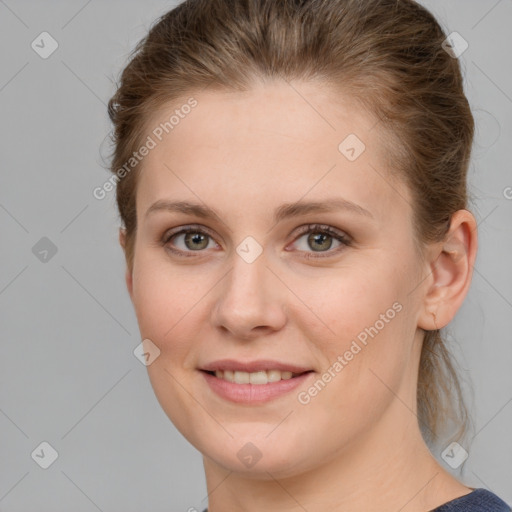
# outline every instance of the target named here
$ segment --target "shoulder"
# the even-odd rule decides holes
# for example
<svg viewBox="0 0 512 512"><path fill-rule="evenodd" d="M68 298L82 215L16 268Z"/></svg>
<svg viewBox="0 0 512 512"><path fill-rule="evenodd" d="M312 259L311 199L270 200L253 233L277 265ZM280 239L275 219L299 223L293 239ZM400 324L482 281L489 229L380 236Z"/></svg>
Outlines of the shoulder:
<svg viewBox="0 0 512 512"><path fill-rule="evenodd" d="M468 494L450 501L429 512L512 512L512 508L495 494L483 488L478 488ZM208 512L207 508L202 512Z"/></svg>
<svg viewBox="0 0 512 512"><path fill-rule="evenodd" d="M477 488L470 493L450 501L431 511L432 512L511 512L512 508L495 494L483 488Z"/></svg>

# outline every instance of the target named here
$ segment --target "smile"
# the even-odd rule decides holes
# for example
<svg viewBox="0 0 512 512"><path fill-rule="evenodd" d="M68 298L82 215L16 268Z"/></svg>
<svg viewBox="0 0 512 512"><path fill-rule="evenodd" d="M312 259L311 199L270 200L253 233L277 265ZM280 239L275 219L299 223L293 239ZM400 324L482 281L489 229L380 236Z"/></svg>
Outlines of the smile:
<svg viewBox="0 0 512 512"><path fill-rule="evenodd" d="M233 370L199 370L209 389L217 397L236 404L259 405L280 398L290 397L290 392L316 374L313 370L296 373L287 370L261 370L252 372Z"/></svg>
<svg viewBox="0 0 512 512"><path fill-rule="evenodd" d="M303 373L294 373L290 371L271 370L252 372L224 370L217 370L217 371L209 373L220 379L237 384L248 384L263 385L284 380L288 380L297 377Z"/></svg>

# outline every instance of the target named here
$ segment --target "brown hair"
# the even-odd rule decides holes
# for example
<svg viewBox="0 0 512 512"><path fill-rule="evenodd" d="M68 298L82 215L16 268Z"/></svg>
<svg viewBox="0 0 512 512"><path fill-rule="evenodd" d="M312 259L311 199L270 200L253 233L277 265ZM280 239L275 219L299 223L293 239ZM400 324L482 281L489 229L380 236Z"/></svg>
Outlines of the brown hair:
<svg viewBox="0 0 512 512"><path fill-rule="evenodd" d="M467 206L466 176L474 132L474 120L464 92L459 62L441 47L446 35L431 13L412 0L186 0L154 22L147 35L138 43L121 75L117 90L109 102L108 112L114 127L112 141L114 145L110 169L115 174L143 143L149 118L162 107L206 87L229 90L248 90L257 79L317 80L347 94L375 116L392 143L384 143L387 168L407 183L413 199L415 239L420 257L425 243L442 240L448 231L452 213ZM420 363L417 396L419 422L427 442L436 439L449 414L459 423L457 438L466 433L469 418L454 365L439 330L425 332ZM141 168L139 164L118 181L116 193L117 204L126 235L125 253L128 269L132 269L137 224L135 202L138 174Z"/></svg>

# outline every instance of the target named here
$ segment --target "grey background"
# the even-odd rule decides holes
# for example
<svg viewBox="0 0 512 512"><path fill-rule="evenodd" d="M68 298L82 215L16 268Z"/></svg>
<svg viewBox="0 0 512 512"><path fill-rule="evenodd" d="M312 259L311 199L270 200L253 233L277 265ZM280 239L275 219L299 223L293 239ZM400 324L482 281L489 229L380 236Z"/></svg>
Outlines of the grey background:
<svg viewBox="0 0 512 512"><path fill-rule="evenodd" d="M162 411L152 391L145 368L133 355L134 348L141 342L133 309L124 282L124 259L117 241L119 221L115 209L113 192L100 202L91 193L109 177L102 160L108 148L103 142L110 128L105 106L113 91L112 77L117 76L130 51L156 18L176 4L165 1L0 1L1 64L0 68L1 150L0 225L0 317L2 352L0 367L0 511L183 511L206 506L206 488L200 454L183 439ZM465 75L467 94L477 120L477 133L470 173L472 209L478 219L480 248L470 293L451 327L452 349L474 389L473 411L476 428L466 463L453 473L473 487L486 487L512 504L512 372L512 272L510 266L512 247L512 201L504 196L512 183L510 148L512 129L511 0L431 0L421 2L435 13L447 32L457 31L469 42L469 49L460 57ZM30 43L45 30L58 41L58 49L46 60L34 52ZM58 451L58 459L45 471L30 456L42 441L47 441ZM43 263L32 250L46 236L58 250Z"/></svg>

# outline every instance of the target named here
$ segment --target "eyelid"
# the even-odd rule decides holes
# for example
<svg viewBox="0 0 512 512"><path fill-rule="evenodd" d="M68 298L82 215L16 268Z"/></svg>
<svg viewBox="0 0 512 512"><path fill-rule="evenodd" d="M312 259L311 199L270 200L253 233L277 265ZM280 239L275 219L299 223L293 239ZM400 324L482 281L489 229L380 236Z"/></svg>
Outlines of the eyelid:
<svg viewBox="0 0 512 512"><path fill-rule="evenodd" d="M294 243L305 234L312 232L326 233L346 247L350 246L353 241L352 237L345 232L327 224L315 223L312 223L300 226L293 231L297 233L291 244ZM203 233L210 237L216 243L215 239L217 235L210 229L203 225L199 224L190 224L181 226L166 231L161 238L161 244L165 247L174 236L184 234L188 232L196 232ZM305 258L315 258L330 257L339 253L344 247L326 251L317 251L318 256L314 256L315 251L297 251L306 253ZM183 255L191 255L195 252L200 253L205 250L193 251L183 251L179 249L173 249L169 248L172 252Z"/></svg>
<svg viewBox="0 0 512 512"><path fill-rule="evenodd" d="M193 231L202 232L207 235L214 239L218 235L214 231L200 224L187 224L189 225L184 225L165 231L161 238L162 243L167 243L172 237L176 235L185 233L188 231Z"/></svg>
<svg viewBox="0 0 512 512"><path fill-rule="evenodd" d="M341 246L337 248L324 251L298 251L303 253L302 257L306 259L318 259L333 257L337 256L341 252L352 245L353 241L352 237L345 232L327 224L315 223L304 225L297 228L299 231L298 235L293 240L292 244L307 233L323 233L328 235L339 242L340 242Z"/></svg>
<svg viewBox="0 0 512 512"><path fill-rule="evenodd" d="M351 241L352 239L346 232L338 229L328 224L315 223L311 223L299 227L293 231L298 231L299 236L309 232L314 232L316 231L321 232L325 232L332 236L341 238L346 241Z"/></svg>

